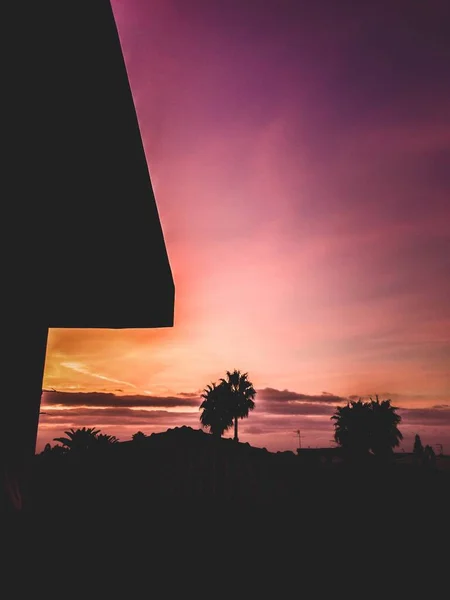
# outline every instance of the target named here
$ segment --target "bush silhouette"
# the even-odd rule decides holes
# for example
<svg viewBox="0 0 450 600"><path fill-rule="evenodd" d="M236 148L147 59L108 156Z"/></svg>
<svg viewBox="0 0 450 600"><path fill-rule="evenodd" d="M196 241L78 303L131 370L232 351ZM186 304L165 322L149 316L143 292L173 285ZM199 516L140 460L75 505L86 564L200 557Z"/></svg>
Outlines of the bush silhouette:
<svg viewBox="0 0 450 600"><path fill-rule="evenodd" d="M394 447L398 446L403 437L398 428L401 418L396 412L396 407L391 406L391 400L386 400L381 402L377 398L366 403L361 400L349 402L345 407L336 407L336 413L330 418L335 421L335 431L334 438L348 456L354 459L361 459L373 455L381 459L386 459L392 455Z"/></svg>
<svg viewBox="0 0 450 600"><path fill-rule="evenodd" d="M54 441L60 442L62 448L65 453L69 452L75 454L80 454L95 449L100 449L105 448L120 441L114 436L101 433L99 429L83 427L75 430L73 428L65 432L66 437L54 438Z"/></svg>

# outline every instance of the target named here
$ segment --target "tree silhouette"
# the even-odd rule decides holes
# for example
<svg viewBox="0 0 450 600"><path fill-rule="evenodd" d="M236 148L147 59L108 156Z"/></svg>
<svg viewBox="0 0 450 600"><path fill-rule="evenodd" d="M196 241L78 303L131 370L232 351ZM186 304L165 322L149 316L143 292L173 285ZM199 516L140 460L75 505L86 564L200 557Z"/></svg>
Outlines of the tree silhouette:
<svg viewBox="0 0 450 600"><path fill-rule="evenodd" d="M86 428L85 427L75 430L72 428L68 431L64 432L67 437L54 438L54 441L60 442L65 451L76 452L84 452L92 448L97 441L97 436L101 431L94 428Z"/></svg>
<svg viewBox="0 0 450 600"><path fill-rule="evenodd" d="M200 421L203 427L209 428L211 433L217 437L221 437L226 430L233 425L233 415L231 414L227 391L222 383L218 385L216 383L212 383L205 388L201 396L204 399L199 408L203 411L200 417Z"/></svg>
<svg viewBox="0 0 450 600"><path fill-rule="evenodd" d="M435 468L436 466L436 455L432 447L427 444L423 450L423 454L422 463L423 466L429 468Z"/></svg>
<svg viewBox="0 0 450 600"><path fill-rule="evenodd" d="M132 440L139 443L148 437L141 431L137 431L136 433L132 435Z"/></svg>
<svg viewBox="0 0 450 600"><path fill-rule="evenodd" d="M223 378L219 381L224 388L230 412L234 420L234 440L238 442L238 419L247 418L250 410L253 410L255 406L254 400L256 393L252 383L248 379L248 373L242 373L236 369L232 372L226 371L226 379Z"/></svg>
<svg viewBox="0 0 450 600"><path fill-rule="evenodd" d="M426 445L423 452L423 465L426 467L433 467L433 469L436 465L436 456L432 446L428 445Z"/></svg>
<svg viewBox="0 0 450 600"><path fill-rule="evenodd" d="M361 400L348 402L346 406L336 408L336 412L331 418L335 423L335 440L350 457L360 459L372 454L383 459L387 458L392 455L393 448L398 446L403 437L398 428L401 418L396 412L396 407L391 406L391 401L387 400L380 402L377 396L376 400L370 399L370 403Z"/></svg>
<svg viewBox="0 0 450 600"><path fill-rule="evenodd" d="M416 461L422 458L424 452L424 448L422 444L420 436L416 433L415 437L413 449L413 454L414 458Z"/></svg>
<svg viewBox="0 0 450 600"><path fill-rule="evenodd" d="M115 436L106 434L99 433L96 437L96 440L94 446L97 447L101 447L101 448L110 446L110 445L118 443L119 439Z"/></svg>
<svg viewBox="0 0 450 600"><path fill-rule="evenodd" d="M47 443L44 448L44 449L41 453L41 455L47 455L64 454L67 449L60 445L55 445L52 447L50 443Z"/></svg>
<svg viewBox="0 0 450 600"><path fill-rule="evenodd" d="M370 417L368 404L359 400L357 401L352 401L345 406L336 408L336 413L330 418L336 422L334 424L335 428L334 439L342 448L348 454L359 457L368 454L370 450L370 427L369 425Z"/></svg>
<svg viewBox="0 0 450 600"><path fill-rule="evenodd" d="M380 401L376 395L376 400L371 400L369 405L372 419L371 442L371 450L374 455L380 458L388 458L392 455L394 447L398 447L403 437L397 426L401 423L401 418L396 412L396 407L393 407L390 400Z"/></svg>

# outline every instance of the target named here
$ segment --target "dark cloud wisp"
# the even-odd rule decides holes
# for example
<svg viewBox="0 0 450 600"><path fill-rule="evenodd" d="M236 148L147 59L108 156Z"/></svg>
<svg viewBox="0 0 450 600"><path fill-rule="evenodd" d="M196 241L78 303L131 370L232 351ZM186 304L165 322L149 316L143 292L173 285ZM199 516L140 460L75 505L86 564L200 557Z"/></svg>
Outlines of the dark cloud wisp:
<svg viewBox="0 0 450 600"><path fill-rule="evenodd" d="M90 407L118 407L173 408L194 407L200 405L200 398L190 394L182 394L183 397L172 396L164 397L141 395L126 395L120 396L112 393L96 392L72 392L52 391L44 390L42 400L43 405L83 406Z"/></svg>

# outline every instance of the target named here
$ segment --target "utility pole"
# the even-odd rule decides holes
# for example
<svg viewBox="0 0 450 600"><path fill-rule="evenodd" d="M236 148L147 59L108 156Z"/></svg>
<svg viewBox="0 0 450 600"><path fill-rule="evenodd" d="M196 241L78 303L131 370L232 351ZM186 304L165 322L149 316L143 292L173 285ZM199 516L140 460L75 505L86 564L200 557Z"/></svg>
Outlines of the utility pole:
<svg viewBox="0 0 450 600"><path fill-rule="evenodd" d="M302 449L301 448L301 439L302 437L300 429L296 430L293 432L296 433L298 437L299 442L298 450Z"/></svg>

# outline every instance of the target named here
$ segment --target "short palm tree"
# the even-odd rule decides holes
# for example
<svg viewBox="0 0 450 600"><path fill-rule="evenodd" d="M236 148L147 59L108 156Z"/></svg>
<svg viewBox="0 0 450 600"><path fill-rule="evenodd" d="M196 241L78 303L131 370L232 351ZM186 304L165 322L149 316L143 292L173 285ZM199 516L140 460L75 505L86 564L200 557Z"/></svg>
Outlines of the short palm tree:
<svg viewBox="0 0 450 600"><path fill-rule="evenodd" d="M99 433L96 438L96 444L94 444L98 447L106 447L119 442L118 438L116 436L105 434Z"/></svg>
<svg viewBox="0 0 450 600"><path fill-rule="evenodd" d="M94 428L87 428L83 427L75 430L74 428L64 432L67 437L54 438L54 441L60 442L65 451L83 452L92 448L96 444L97 436L101 431Z"/></svg>
<svg viewBox="0 0 450 600"><path fill-rule="evenodd" d="M220 385L224 386L225 391L230 412L234 420L234 440L238 442L238 419L247 418L250 411L254 409L255 405L254 400L256 393L252 383L248 379L248 373L241 373L241 371L235 369L233 372L227 371L225 380L223 377L220 381Z"/></svg>

